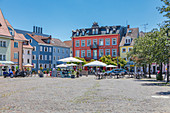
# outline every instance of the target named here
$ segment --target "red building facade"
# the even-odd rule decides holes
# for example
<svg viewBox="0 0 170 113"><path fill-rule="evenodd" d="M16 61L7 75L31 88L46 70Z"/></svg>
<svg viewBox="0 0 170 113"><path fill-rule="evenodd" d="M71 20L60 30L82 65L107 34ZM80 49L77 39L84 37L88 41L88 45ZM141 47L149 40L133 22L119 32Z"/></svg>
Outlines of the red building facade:
<svg viewBox="0 0 170 113"><path fill-rule="evenodd" d="M73 57L79 57L84 58L89 61L89 60L94 59L99 59L104 55L111 55L111 57L114 57L119 56L119 46L121 38L124 35L125 27L117 26L113 26L99 27L97 23L93 23L92 28L84 29L80 29L75 31L74 30L72 35L73 51Z"/></svg>

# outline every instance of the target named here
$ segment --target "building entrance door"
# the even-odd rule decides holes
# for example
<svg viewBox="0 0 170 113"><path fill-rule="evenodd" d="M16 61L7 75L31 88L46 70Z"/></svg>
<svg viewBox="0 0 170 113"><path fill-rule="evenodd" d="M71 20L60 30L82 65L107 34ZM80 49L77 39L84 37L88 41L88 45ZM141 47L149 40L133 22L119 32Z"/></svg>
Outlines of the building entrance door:
<svg viewBox="0 0 170 113"><path fill-rule="evenodd" d="M93 50L93 59L97 59L97 50Z"/></svg>
<svg viewBox="0 0 170 113"><path fill-rule="evenodd" d="M157 73L156 72L155 68L157 67L153 66L153 74Z"/></svg>

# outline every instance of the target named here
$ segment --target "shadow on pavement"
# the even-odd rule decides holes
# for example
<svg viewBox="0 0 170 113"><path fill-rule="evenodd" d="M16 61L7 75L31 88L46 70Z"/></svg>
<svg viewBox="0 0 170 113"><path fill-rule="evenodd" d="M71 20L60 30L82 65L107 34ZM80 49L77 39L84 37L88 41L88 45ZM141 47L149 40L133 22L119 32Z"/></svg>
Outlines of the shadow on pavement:
<svg viewBox="0 0 170 113"><path fill-rule="evenodd" d="M159 81L151 79L147 79L143 80L139 79L134 81L145 82L157 82Z"/></svg>
<svg viewBox="0 0 170 113"><path fill-rule="evenodd" d="M144 83L140 85L144 86L170 86L170 84L162 83Z"/></svg>
<svg viewBox="0 0 170 113"><path fill-rule="evenodd" d="M166 92L158 92L155 94L162 95L170 95L170 91Z"/></svg>

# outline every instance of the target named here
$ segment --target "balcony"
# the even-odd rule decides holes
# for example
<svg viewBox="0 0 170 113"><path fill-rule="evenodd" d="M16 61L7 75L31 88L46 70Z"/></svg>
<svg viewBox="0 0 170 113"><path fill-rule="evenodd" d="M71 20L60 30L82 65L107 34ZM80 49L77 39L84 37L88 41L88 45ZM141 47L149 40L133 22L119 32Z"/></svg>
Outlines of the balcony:
<svg viewBox="0 0 170 113"><path fill-rule="evenodd" d="M90 49L98 49L99 47L99 45L95 44L91 45L90 44Z"/></svg>

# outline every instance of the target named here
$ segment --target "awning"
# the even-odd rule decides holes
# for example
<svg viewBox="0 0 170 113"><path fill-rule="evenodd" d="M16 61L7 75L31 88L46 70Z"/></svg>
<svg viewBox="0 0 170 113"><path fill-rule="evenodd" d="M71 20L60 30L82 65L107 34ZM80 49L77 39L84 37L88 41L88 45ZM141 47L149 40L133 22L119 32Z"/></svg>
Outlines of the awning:
<svg viewBox="0 0 170 113"><path fill-rule="evenodd" d="M10 61L0 61L0 64L14 64L14 62Z"/></svg>

